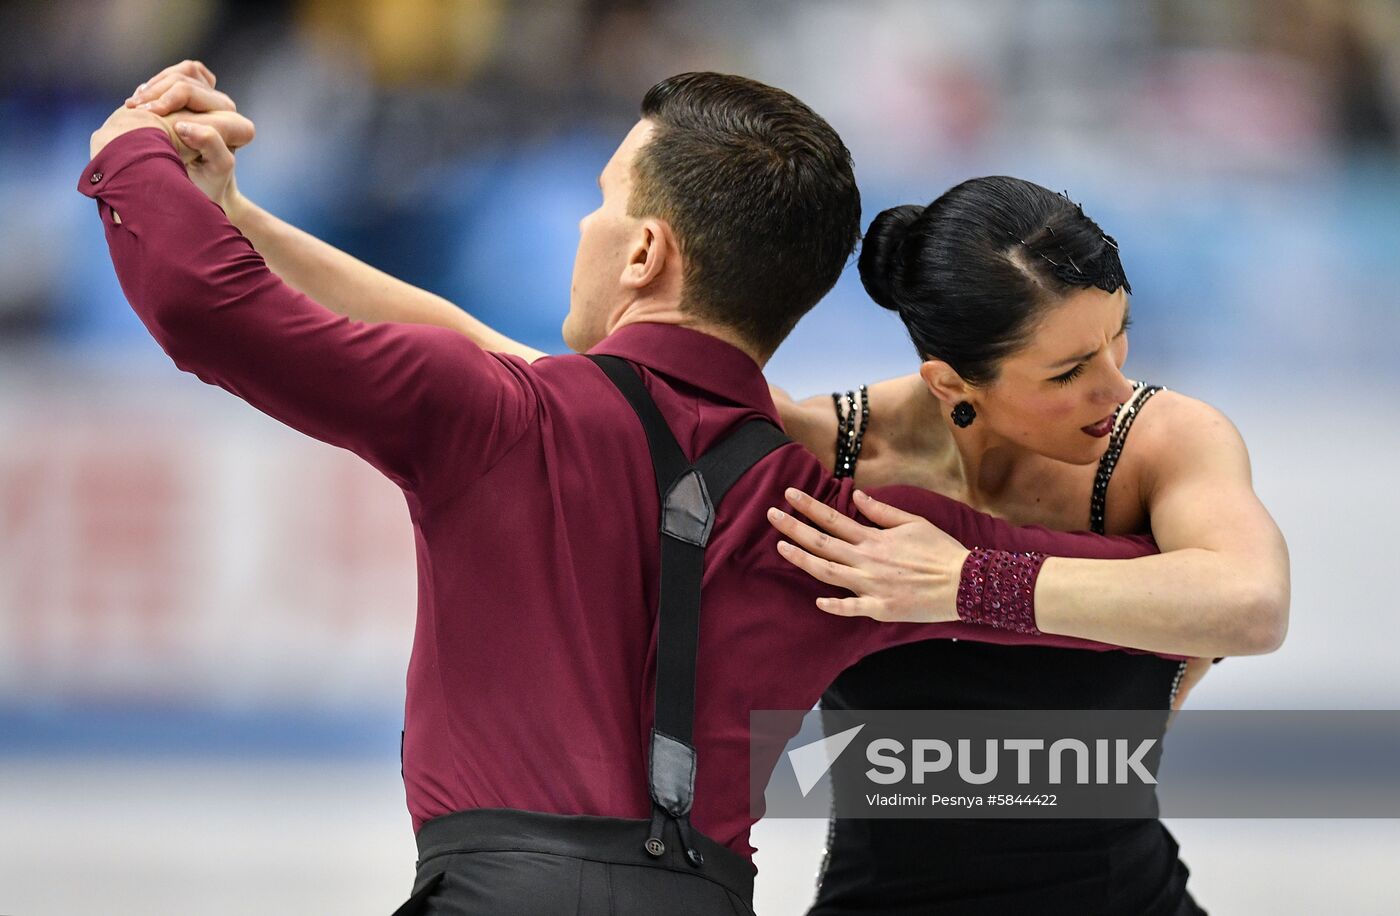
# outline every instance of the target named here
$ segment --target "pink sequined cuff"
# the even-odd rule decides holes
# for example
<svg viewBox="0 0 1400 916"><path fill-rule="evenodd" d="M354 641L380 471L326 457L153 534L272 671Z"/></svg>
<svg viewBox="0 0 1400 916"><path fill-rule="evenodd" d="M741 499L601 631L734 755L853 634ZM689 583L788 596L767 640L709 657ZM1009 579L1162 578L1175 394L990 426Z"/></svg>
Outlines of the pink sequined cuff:
<svg viewBox="0 0 1400 916"><path fill-rule="evenodd" d="M1041 633L1035 623L1034 600L1035 583L1046 555L1033 552L1013 552L973 548L962 569L956 600L957 613L961 620L1027 634Z"/></svg>

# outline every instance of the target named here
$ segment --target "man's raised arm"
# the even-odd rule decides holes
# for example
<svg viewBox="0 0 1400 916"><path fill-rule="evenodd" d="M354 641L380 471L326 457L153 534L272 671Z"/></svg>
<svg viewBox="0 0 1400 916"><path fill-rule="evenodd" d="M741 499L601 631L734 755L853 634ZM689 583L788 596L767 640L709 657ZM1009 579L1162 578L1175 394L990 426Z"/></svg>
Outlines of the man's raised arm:
<svg viewBox="0 0 1400 916"><path fill-rule="evenodd" d="M165 121L148 112L120 108L93 137L94 158L79 180L79 191L97 200L114 266L127 298L159 344L181 368L231 392L279 420L314 437L356 452L404 487L422 492L430 479L468 484L466 477L431 472L445 461L464 468L485 468L521 435L533 414L534 402L523 361L486 353L455 332L424 326L358 323L332 313L282 281L214 204L190 181Z"/></svg>

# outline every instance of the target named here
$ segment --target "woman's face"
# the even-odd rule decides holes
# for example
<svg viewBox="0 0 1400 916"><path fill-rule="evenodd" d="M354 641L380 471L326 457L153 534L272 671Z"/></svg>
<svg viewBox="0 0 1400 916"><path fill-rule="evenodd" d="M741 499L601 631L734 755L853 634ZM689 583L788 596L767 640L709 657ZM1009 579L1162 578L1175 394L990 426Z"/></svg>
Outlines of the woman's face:
<svg viewBox="0 0 1400 916"><path fill-rule="evenodd" d="M1128 299L1122 288L1113 293L1091 288L1075 291L1044 312L1027 345L1003 360L997 380L974 390L970 399L977 411L976 423L986 422L988 430L1027 449L1064 462L1083 465L1097 461L1106 449L1114 411L1133 391L1121 370L1127 355Z"/></svg>

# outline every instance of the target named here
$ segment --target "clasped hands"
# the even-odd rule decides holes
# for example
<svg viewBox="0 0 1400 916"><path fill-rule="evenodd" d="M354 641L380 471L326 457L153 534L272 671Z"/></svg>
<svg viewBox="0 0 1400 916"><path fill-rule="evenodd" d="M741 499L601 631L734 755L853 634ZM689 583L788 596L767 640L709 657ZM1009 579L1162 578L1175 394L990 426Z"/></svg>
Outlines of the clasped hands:
<svg viewBox="0 0 1400 916"><path fill-rule="evenodd" d="M194 183L230 216L241 201L234 178L234 152L252 141L256 132L253 122L237 112L236 105L228 95L215 88L217 77L200 61L187 60L166 68L141 85L91 136L90 153L95 156L116 137L133 130L154 127L164 130L172 141Z"/></svg>

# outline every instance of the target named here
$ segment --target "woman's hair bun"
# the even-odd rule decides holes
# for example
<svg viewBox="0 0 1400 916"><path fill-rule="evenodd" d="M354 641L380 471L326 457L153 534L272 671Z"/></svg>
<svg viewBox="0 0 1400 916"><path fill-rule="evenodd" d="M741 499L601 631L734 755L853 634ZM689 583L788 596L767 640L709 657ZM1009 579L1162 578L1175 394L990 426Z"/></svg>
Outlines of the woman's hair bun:
<svg viewBox="0 0 1400 916"><path fill-rule="evenodd" d="M878 214L871 223L864 237L858 263L859 274L866 291L876 303L888 309L898 311L900 307L895 290L904 267L903 248L911 226L925 211L924 205L907 204L887 209Z"/></svg>

